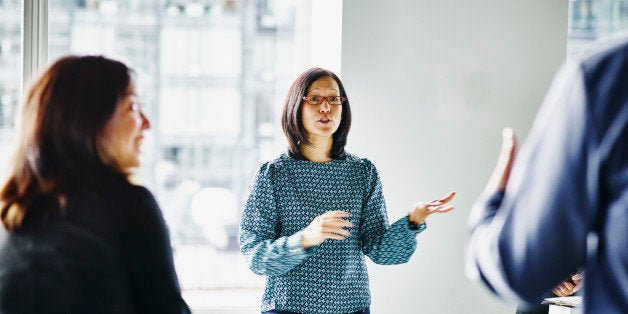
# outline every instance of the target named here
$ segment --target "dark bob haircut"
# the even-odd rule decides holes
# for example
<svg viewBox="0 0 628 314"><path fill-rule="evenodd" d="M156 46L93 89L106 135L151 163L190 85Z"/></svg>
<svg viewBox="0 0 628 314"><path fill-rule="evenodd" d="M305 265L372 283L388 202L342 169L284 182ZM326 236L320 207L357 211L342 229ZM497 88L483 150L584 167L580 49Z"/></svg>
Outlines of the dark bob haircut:
<svg viewBox="0 0 628 314"><path fill-rule="evenodd" d="M284 103L281 122L284 133L288 141L288 154L295 159L307 160L302 154L300 150L300 145L307 145L311 144L308 138L307 133L302 122L302 113L303 97L307 95L308 90L313 83L319 79L325 77L330 77L336 81L340 90L340 95L348 99L342 104L341 121L339 127L333 135L333 142L329 158L335 159L343 159L346 157L345 148L351 124L351 117L350 102L342 83L336 74L328 70L321 68L311 68L302 73L294 82L289 90Z"/></svg>
<svg viewBox="0 0 628 314"><path fill-rule="evenodd" d="M18 229L27 215L31 204L43 199L49 200L54 199L61 201L68 191L81 186L90 185L97 186L103 179L118 177L128 179L126 175L112 163L104 141L105 126L114 114L119 102L127 95L131 81L132 71L123 63L100 56L65 56L53 63L30 87L24 103L20 130L12 166L7 180L0 190L0 218L5 228L9 231Z"/></svg>

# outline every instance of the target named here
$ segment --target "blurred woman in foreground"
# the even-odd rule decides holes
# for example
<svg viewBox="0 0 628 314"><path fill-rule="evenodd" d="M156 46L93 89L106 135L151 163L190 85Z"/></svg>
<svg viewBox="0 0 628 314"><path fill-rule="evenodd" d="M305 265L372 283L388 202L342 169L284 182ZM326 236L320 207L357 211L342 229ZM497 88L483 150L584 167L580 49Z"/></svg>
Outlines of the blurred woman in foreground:
<svg viewBox="0 0 628 314"><path fill-rule="evenodd" d="M151 125L140 109L130 69L124 63L98 56L69 56L60 59L50 66L29 90L23 109L22 121L13 162L8 178L0 190L0 218L4 228L0 228L0 313L189 313L189 309L181 297L167 229L158 206L149 190L129 182L130 171L140 165L139 155L144 132Z"/></svg>

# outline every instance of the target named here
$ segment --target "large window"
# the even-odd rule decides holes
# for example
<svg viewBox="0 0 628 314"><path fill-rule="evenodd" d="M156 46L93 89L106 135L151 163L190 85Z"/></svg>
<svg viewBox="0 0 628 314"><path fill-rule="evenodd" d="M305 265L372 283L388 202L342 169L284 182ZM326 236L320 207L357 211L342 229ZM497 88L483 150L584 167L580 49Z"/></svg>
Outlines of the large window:
<svg viewBox="0 0 628 314"><path fill-rule="evenodd" d="M628 0L572 0L570 3L570 12L568 34L568 53L572 54L577 52L584 46L595 40L607 37L621 30L628 29Z"/></svg>
<svg viewBox="0 0 628 314"><path fill-rule="evenodd" d="M278 110L293 79L309 65L297 52L310 51L312 21L308 19L296 21L295 15L307 16L317 5L310 1L274 0L50 0L48 19L48 60L52 61L65 54L102 54L126 61L136 70L139 90L152 126L145 142L142 167L138 176L156 195L169 227L174 248L177 271L186 299L195 308L213 308L240 306L258 309L265 278L252 273L245 264L239 251L238 240L239 219L252 177L260 162L273 158L283 147L283 136L279 130ZM337 60L327 60L315 65L337 64ZM331 30L339 38L339 24L327 23L338 27ZM331 10L340 10L336 0ZM326 43L325 50L336 49Z"/></svg>
<svg viewBox="0 0 628 314"><path fill-rule="evenodd" d="M0 0L0 153L0 167L5 167L10 157L10 153L12 149L15 120L15 116L21 96L21 76L22 72L21 61L21 28L22 4L20 0ZM4 168L0 172L4 174Z"/></svg>

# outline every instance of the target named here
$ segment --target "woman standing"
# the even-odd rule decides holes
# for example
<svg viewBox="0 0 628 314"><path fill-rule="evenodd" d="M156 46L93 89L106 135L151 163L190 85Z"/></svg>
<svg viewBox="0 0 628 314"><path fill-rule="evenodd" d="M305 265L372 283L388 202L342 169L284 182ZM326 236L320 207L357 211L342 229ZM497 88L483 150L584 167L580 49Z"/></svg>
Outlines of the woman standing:
<svg viewBox="0 0 628 314"><path fill-rule="evenodd" d="M426 228L425 220L430 214L446 212L454 208L447 203L455 196L453 192L441 199L415 206L407 216L389 226L381 184L377 170L369 160L349 154L344 149L351 123L351 114L349 100L340 79L332 72L319 68L312 68L300 75L289 90L282 113L282 126L289 143L288 151L272 161L262 165L258 171L243 213L240 238L241 249L253 272L267 276L267 283L262 303L262 313L369 313L370 297L368 278L364 255L368 256L377 264L400 264L408 261L416 246L415 236Z"/></svg>
<svg viewBox="0 0 628 314"><path fill-rule="evenodd" d="M0 191L0 217L3 227L0 232L0 313L190 313L181 296L173 261L169 237L160 209L149 191L128 181L132 169L140 165L139 155L144 131L151 126L141 110L129 68L120 62L97 56L70 56L58 59L32 86L26 98L16 152L8 179Z"/></svg>

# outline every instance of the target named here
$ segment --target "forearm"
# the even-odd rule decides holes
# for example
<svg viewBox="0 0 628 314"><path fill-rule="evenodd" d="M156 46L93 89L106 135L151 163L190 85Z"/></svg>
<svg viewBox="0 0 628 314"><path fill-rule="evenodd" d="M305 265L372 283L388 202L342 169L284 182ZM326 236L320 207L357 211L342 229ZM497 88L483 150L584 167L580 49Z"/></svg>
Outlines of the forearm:
<svg viewBox="0 0 628 314"><path fill-rule="evenodd" d="M281 275L286 273L304 261L308 255L307 251L302 248L301 239L301 231L289 236L285 236L275 239L262 239L251 232L243 231L241 234L242 251L249 266L254 273L261 275Z"/></svg>
<svg viewBox="0 0 628 314"><path fill-rule="evenodd" d="M365 252L376 264L389 265L406 263L410 259L416 248L416 235L424 230L427 224L421 223L415 231L411 229L408 221L408 217L404 216L389 227L385 231L380 237L373 237L365 244Z"/></svg>

